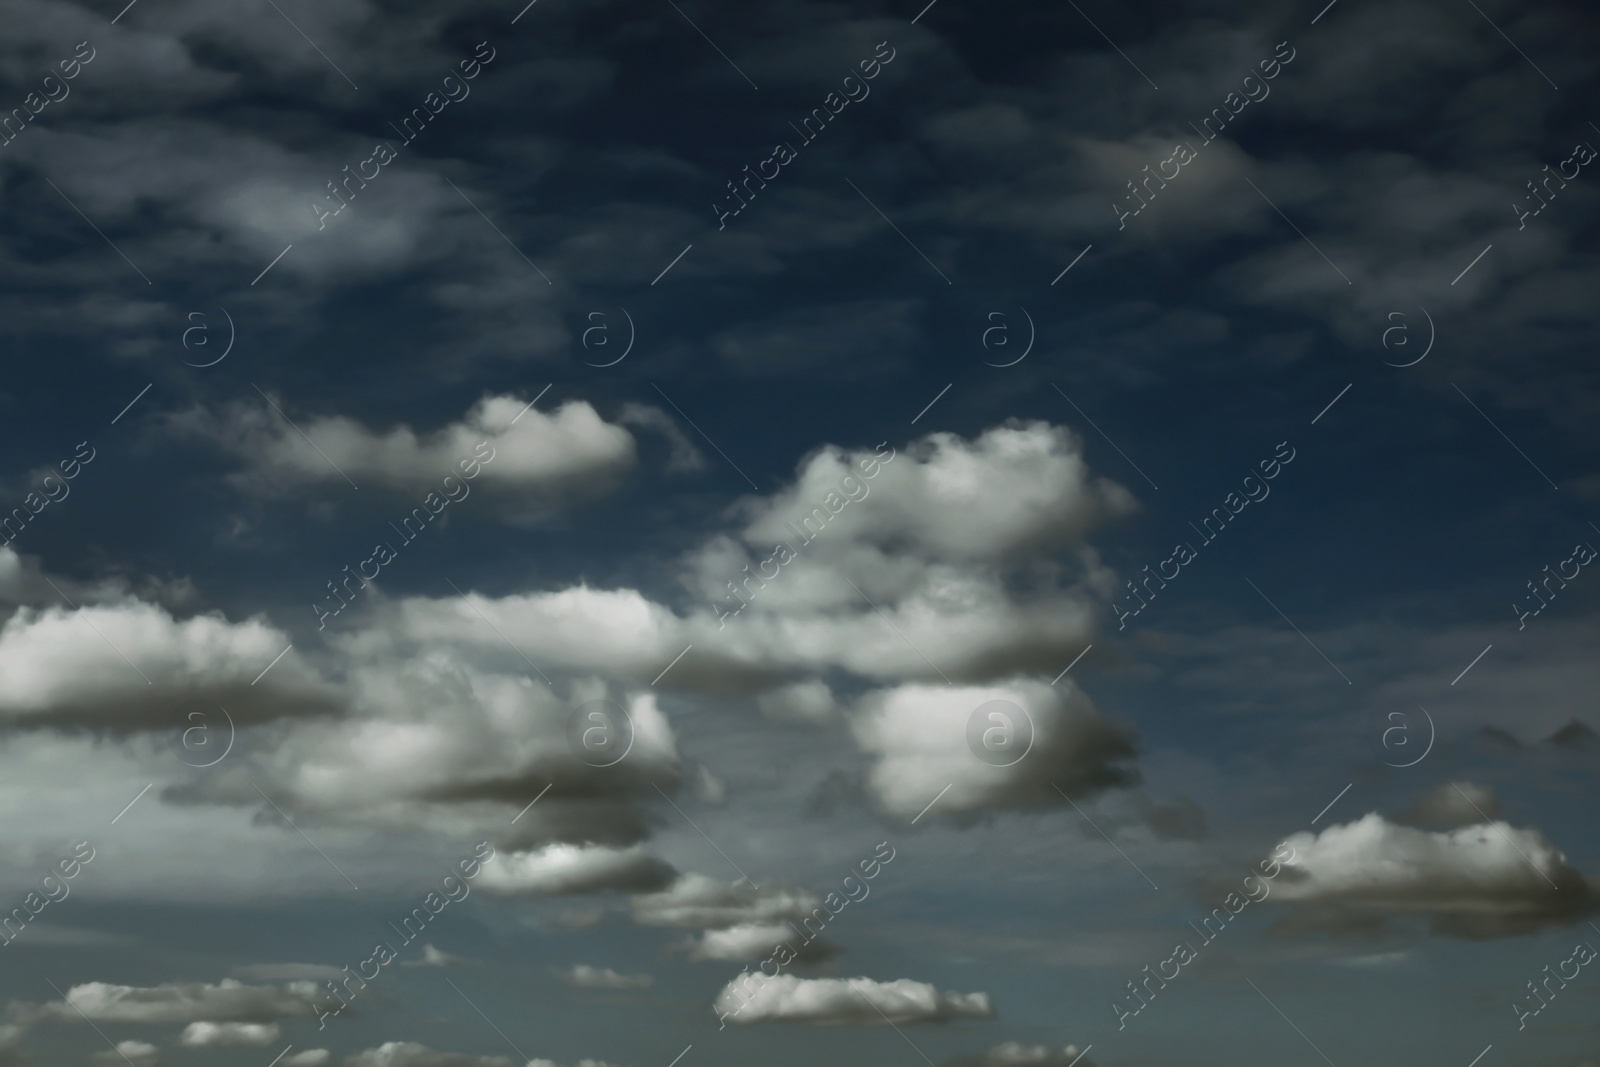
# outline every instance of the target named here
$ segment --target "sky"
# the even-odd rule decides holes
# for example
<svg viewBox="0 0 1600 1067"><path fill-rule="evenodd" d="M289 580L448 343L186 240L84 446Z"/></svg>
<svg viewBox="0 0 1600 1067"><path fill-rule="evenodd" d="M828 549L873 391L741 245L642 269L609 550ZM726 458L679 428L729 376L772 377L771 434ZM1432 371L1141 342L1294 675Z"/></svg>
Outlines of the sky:
<svg viewBox="0 0 1600 1067"><path fill-rule="evenodd" d="M1304 1067L1596 1067L1600 1062L1600 782L1600 440L1596 332L1600 15L1579 5L1485 0L1148 3L453 0L14 0L0 20L0 1063L204 1067Z"/></svg>

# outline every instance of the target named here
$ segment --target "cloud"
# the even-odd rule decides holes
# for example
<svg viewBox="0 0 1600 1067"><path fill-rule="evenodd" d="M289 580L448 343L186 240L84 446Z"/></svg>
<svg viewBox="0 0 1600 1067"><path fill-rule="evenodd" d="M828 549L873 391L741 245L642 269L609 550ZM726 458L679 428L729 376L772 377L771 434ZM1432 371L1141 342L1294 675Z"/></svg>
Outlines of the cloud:
<svg viewBox="0 0 1600 1067"><path fill-rule="evenodd" d="M1027 1045L1011 1040L992 1047L980 1054L954 1057L946 1062L946 1067L1072 1067L1075 1063L1079 1067L1096 1067L1093 1060L1081 1054L1081 1050L1073 1044L1057 1050L1045 1045Z"/></svg>
<svg viewBox="0 0 1600 1067"><path fill-rule="evenodd" d="M91 1054L90 1058L92 1063L106 1067L131 1064L135 1067L154 1067L160 1060L158 1048L153 1044L130 1039L116 1043L113 1050L104 1050Z"/></svg>
<svg viewBox="0 0 1600 1067"><path fill-rule="evenodd" d="M763 715L776 721L805 722L820 725L837 719L838 710L829 686L819 679L790 684L761 694L756 702Z"/></svg>
<svg viewBox="0 0 1600 1067"><path fill-rule="evenodd" d="M18 608L0 628L0 721L18 725L86 726L121 731L164 729L187 725L186 712L198 711L220 732L219 705L240 725L283 717L326 714L339 706L338 692L317 677L292 650L263 677L262 672L291 644L288 636L261 617L233 623L217 612L179 620L163 608L135 599L84 607L76 613L62 608Z"/></svg>
<svg viewBox="0 0 1600 1067"><path fill-rule="evenodd" d="M767 958L779 944L801 941L800 947L793 950L798 960L813 961L830 958L843 951L840 947L820 938L806 942L788 923L743 923L728 927L706 931L697 939L691 939L683 944L691 960L726 960L740 962L755 962Z"/></svg>
<svg viewBox="0 0 1600 1067"><path fill-rule="evenodd" d="M522 1067L507 1056L478 1056L456 1053L437 1052L420 1043L410 1042L387 1042L377 1047L365 1050L344 1059L344 1067Z"/></svg>
<svg viewBox="0 0 1600 1067"><path fill-rule="evenodd" d="M694 926L722 929L747 924L770 924L787 920L799 920L821 905L820 898L813 893L770 884L755 889L743 880L727 883L696 873L687 873L663 891L632 897L631 906L635 921L644 925L687 927Z"/></svg>
<svg viewBox="0 0 1600 1067"><path fill-rule="evenodd" d="M785 1021L831 1024L877 1025L951 1021L955 1019L992 1017L994 1013L987 993L941 993L932 985L908 979L879 982L864 977L849 979L803 979L787 974L754 985L747 1001L740 991L739 978L727 983L713 1004L719 1016L740 1024Z"/></svg>
<svg viewBox="0 0 1600 1067"><path fill-rule="evenodd" d="M597 492L607 488L636 464L634 437L621 426L606 422L586 401L568 400L548 415L515 396L505 395L480 399L461 420L421 436L404 424L382 433L344 416L299 416L294 425L268 406L237 405L217 415L198 408L169 420L173 432L209 440L246 463L249 469L236 482L249 491L273 496L301 484L352 481L417 492L437 489L444 476L452 475L467 489L490 486L518 492Z"/></svg>
<svg viewBox="0 0 1600 1067"><path fill-rule="evenodd" d="M951 815L989 809L1058 806L1065 804L1061 791L1075 798L1137 781L1127 764L1135 753L1132 733L1100 716L1087 696L1067 679L1055 685L1020 678L1002 685L961 687L910 685L869 692L857 701L851 727L861 748L875 759L865 779L871 795L887 813L914 818L944 789L935 812ZM997 747L994 764L978 757L972 745L982 749L991 742Z"/></svg>
<svg viewBox="0 0 1600 1067"><path fill-rule="evenodd" d="M630 402L623 405L619 412L617 420L619 424L652 431L661 434L671 448L664 469L668 473L677 473L698 471L705 468L706 461L702 453L666 412L656 407Z"/></svg>
<svg viewBox="0 0 1600 1067"><path fill-rule="evenodd" d="M501 894L559 894L584 893L609 890L645 891L668 885L676 873L671 866L636 847L621 849L598 845L577 845L556 843L533 852L501 853L494 864L485 868L478 884L487 892Z"/></svg>
<svg viewBox="0 0 1600 1067"><path fill-rule="evenodd" d="M283 987L249 986L232 979L223 979L219 984L177 983L140 987L93 982L70 987L65 1002L51 1001L23 1013L26 1018L72 1021L111 1022L232 1022L265 1023L309 1014L311 1001L319 992L314 982L295 982Z"/></svg>
<svg viewBox="0 0 1600 1067"><path fill-rule="evenodd" d="M1469 782L1451 782L1443 784L1422 797L1400 820L1407 823L1440 825L1450 828L1454 828L1482 823L1500 814L1499 802L1492 787L1479 785Z"/></svg>
<svg viewBox="0 0 1600 1067"><path fill-rule="evenodd" d="M284 1067L323 1067L331 1062L331 1053L324 1049L309 1049L287 1057L281 1062Z"/></svg>
<svg viewBox="0 0 1600 1067"><path fill-rule="evenodd" d="M1315 908L1327 917L1412 914L1428 917L1437 933L1469 937L1493 937L1527 933L1547 925L1569 923L1600 904L1596 891L1536 829L1519 830L1503 822L1482 823L1437 834L1392 823L1371 812L1353 823L1332 826L1318 834L1303 831L1285 839L1296 852L1277 880L1269 900Z"/></svg>
<svg viewBox="0 0 1600 1067"><path fill-rule="evenodd" d="M180 1039L181 1044L192 1047L226 1046L261 1046L276 1042L280 1035L280 1027L274 1023L214 1022L198 1021L189 1024L182 1033Z"/></svg>
<svg viewBox="0 0 1600 1067"><path fill-rule="evenodd" d="M579 964L561 973L561 977L567 984L580 988L615 990L633 990L649 988L654 984L654 978L648 974L624 975L608 968L600 968L583 964Z"/></svg>
<svg viewBox="0 0 1600 1067"><path fill-rule="evenodd" d="M463 958L455 956L438 949L430 943L425 943L423 947L423 955L421 960L413 961L407 961L401 965L422 966L437 966L441 967L452 966L464 962Z"/></svg>

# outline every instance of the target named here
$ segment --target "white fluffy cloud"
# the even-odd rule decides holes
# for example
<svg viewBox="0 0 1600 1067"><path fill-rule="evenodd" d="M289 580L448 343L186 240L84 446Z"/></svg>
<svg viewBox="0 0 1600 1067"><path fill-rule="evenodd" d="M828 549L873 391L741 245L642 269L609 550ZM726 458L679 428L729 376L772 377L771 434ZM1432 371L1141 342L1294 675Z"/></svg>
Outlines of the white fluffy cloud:
<svg viewBox="0 0 1600 1067"><path fill-rule="evenodd" d="M62 608L18 608L0 628L0 718L20 723L87 725L126 730L188 726L185 713L195 709L214 719L220 705L239 723L297 714L331 711L338 699L334 689L318 680L292 650L274 665L273 660L291 644L286 634L259 617L234 624L216 613L179 620L162 607L132 599L87 606L76 612Z"/></svg>
<svg viewBox="0 0 1600 1067"><path fill-rule="evenodd" d="M263 1046L277 1041L281 1030L276 1023L258 1023L198 1021L189 1024L180 1035L180 1044L192 1047L227 1046Z"/></svg>
<svg viewBox="0 0 1600 1067"><path fill-rule="evenodd" d="M536 851L504 853L480 875L479 886L488 892L503 894L557 894L594 892L605 889L637 891L652 889L668 884L675 873L672 867L636 846L624 849L555 843Z"/></svg>
<svg viewBox="0 0 1600 1067"><path fill-rule="evenodd" d="M714 1001L715 1010L730 1021L745 1024L781 1021L807 1022L817 1024L858 1024L873 1025L947 1021L964 1018L990 1018L994 1013L987 993L941 993L933 985L909 979L881 982L866 978L838 979L805 979L782 974L763 983L751 982L748 994L742 994L738 978L726 985Z"/></svg>
<svg viewBox="0 0 1600 1067"><path fill-rule="evenodd" d="M175 983L142 988L94 981L69 988L65 1003L54 1001L35 1007L30 1014L35 1018L48 1018L66 1021L120 1022L236 1022L263 1023L310 1014L310 1002L319 992L314 982L294 982L283 987L251 986L226 978L217 984Z"/></svg>
<svg viewBox="0 0 1600 1067"><path fill-rule="evenodd" d="M1135 754L1130 733L1100 716L1088 698L1067 679L1053 685L1024 678L998 685L958 687L911 685L870 692L857 702L852 728L862 749L877 758L866 776L870 793L887 812L913 818L949 785L934 811L950 814L997 808L1063 805L1062 792L1074 797L1135 780L1123 763ZM994 756L989 763L976 754L973 745Z"/></svg>
<svg viewBox="0 0 1600 1067"><path fill-rule="evenodd" d="M268 405L238 405L219 416L199 409L172 419L173 430L213 441L248 464L248 472L236 481L251 491L273 493L306 482L342 482L344 478L398 489L421 490L436 488L445 475L463 476L462 461L474 476L473 484L542 491L606 488L636 463L635 439L624 427L607 422L585 401L569 400L548 414L513 396L490 396L479 401L457 422L421 436L405 424L381 433L343 416L293 416L298 431Z"/></svg>
<svg viewBox="0 0 1600 1067"><path fill-rule="evenodd" d="M1519 829L1498 820L1436 833L1391 823L1373 812L1352 823L1332 826L1318 834L1301 832L1285 839L1296 852L1275 884L1270 900L1350 910L1427 915L1441 931L1478 936L1523 932L1551 922L1569 921L1600 902L1593 888L1536 829Z"/></svg>
<svg viewBox="0 0 1600 1067"><path fill-rule="evenodd" d="M579 964L562 973L563 980L573 986L580 988L615 990L633 990L649 988L654 984L654 978L647 974L625 975L608 968L600 968L589 965Z"/></svg>

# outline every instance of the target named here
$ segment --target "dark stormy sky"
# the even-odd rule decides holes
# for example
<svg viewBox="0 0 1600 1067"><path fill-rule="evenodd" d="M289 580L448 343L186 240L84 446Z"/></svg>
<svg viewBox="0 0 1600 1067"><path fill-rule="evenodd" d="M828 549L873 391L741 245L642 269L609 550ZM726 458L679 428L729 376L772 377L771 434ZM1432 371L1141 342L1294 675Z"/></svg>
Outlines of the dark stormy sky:
<svg viewBox="0 0 1600 1067"><path fill-rule="evenodd" d="M1600 14L1576 3L1475 0L1149 3L448 0L13 0L0 19L0 1061L145 1067L810 1067L1595 1066L1600 1058L1600 835L1594 819L1600 740L1600 455L1596 359Z"/></svg>

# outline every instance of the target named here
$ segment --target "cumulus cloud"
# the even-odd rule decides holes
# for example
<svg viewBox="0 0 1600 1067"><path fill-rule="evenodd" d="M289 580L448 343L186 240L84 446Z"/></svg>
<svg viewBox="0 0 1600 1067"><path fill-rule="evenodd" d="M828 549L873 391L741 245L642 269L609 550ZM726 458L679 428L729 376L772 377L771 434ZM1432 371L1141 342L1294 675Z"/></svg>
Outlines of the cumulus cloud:
<svg viewBox="0 0 1600 1067"><path fill-rule="evenodd" d="M478 884L487 892L502 894L569 894L608 890L645 891L668 885L676 873L670 865L648 854L638 846L622 849L596 845L577 845L557 843L536 851L500 854L496 863L484 869Z"/></svg>
<svg viewBox="0 0 1600 1067"><path fill-rule="evenodd" d="M695 926L722 929L748 924L774 924L788 920L799 920L820 906L821 900L815 894L771 884L756 888L741 880L729 884L698 873L687 873L663 891L636 896L630 901L635 921L645 925L686 927Z"/></svg>
<svg viewBox="0 0 1600 1067"><path fill-rule="evenodd" d="M1132 733L1100 716L1087 696L1066 678L1056 685L1019 678L1003 685L961 687L910 685L870 692L857 702L851 727L862 749L876 758L866 777L869 791L886 812L913 818L948 785L937 810L948 815L987 809L1064 805L1062 791L1073 798L1137 780L1126 764L1135 753ZM992 763L979 758L972 745L995 753Z"/></svg>
<svg viewBox="0 0 1600 1067"><path fill-rule="evenodd" d="M229 978L216 984L178 983L141 987L92 982L70 987L64 1002L52 1001L23 1012L25 1017L71 1021L112 1022L223 1022L264 1023L306 1015L319 991L314 982L294 982L282 987L250 986Z"/></svg>
<svg viewBox="0 0 1600 1067"><path fill-rule="evenodd" d="M520 491L548 492L605 489L636 463L635 439L624 427L606 422L587 401L568 400L549 414L528 406L527 401L510 395L484 397L461 420L421 436L405 424L381 433L343 415L295 418L299 431L269 406L237 405L218 415L199 408L170 420L173 431L211 441L248 464L247 472L235 480L242 488L259 493L276 494L303 483L355 481L414 491L434 490L445 476L471 474L471 486L497 486Z"/></svg>
<svg viewBox="0 0 1600 1067"><path fill-rule="evenodd" d="M654 978L647 974L625 975L608 968L600 968L583 964L579 964L561 973L561 977L567 984L580 988L615 990L633 990L649 988L654 984Z"/></svg>
<svg viewBox="0 0 1600 1067"><path fill-rule="evenodd" d="M888 450L849 452L829 445L803 464L794 485L776 495L747 505L746 539L759 544L794 537L786 524L812 514L848 476L869 486L860 503L877 500L871 507L846 507L828 520L824 533L867 545L900 546L919 556L948 560L990 560L1030 548L1062 548L1079 543L1085 534L1108 519L1132 513L1136 503L1128 491L1111 480L1091 478L1079 441L1069 430L1038 421L1014 422L987 430L971 441L949 433L934 433L909 444L904 453L883 464L874 478L864 479L860 463Z"/></svg>
<svg viewBox="0 0 1600 1067"><path fill-rule="evenodd" d="M180 1035L180 1044L192 1047L227 1046L262 1046L277 1041L280 1035L280 1027L275 1023L219 1022L198 1021L189 1024Z"/></svg>
<svg viewBox="0 0 1600 1067"><path fill-rule="evenodd" d="M738 978L730 982L719 993L713 1005L719 1016L740 1024L785 1021L831 1024L881 1025L886 1023L941 1022L965 1018L990 1018L994 1013L987 993L940 993L933 985L909 979L879 982L864 977L849 979L803 979L787 974L758 983L752 982L749 994L743 993Z"/></svg>
<svg viewBox="0 0 1600 1067"><path fill-rule="evenodd" d="M1391 823L1375 812L1354 822L1332 826L1318 834L1303 831L1285 839L1296 852L1279 877L1269 899L1315 909L1325 917L1412 914L1428 917L1437 932L1458 936L1489 937L1525 933L1549 924L1571 922L1600 903L1595 890L1536 829L1519 829L1499 820L1437 833Z"/></svg>
<svg viewBox="0 0 1600 1067"><path fill-rule="evenodd" d="M89 726L117 730L164 729L188 724L185 713L199 710L218 731L225 728L216 713L223 706L238 724L296 715L326 714L341 702L337 690L320 680L292 650L262 678L261 673L291 644L286 634L259 617L234 624L217 612L179 620L163 608L135 599L84 607L80 610L19 608L0 628L0 720L19 725Z"/></svg>
<svg viewBox="0 0 1600 1067"><path fill-rule="evenodd" d="M324 1049L308 1049L289 1056L282 1060L283 1067L323 1067L331 1062L331 1053Z"/></svg>
<svg viewBox="0 0 1600 1067"><path fill-rule="evenodd" d="M101 1051L91 1054L90 1059L92 1063L106 1067L131 1064L135 1067L154 1067L160 1060L158 1047L152 1044L132 1039L117 1042L113 1049Z"/></svg>
<svg viewBox="0 0 1600 1067"><path fill-rule="evenodd" d="M743 923L721 929L708 930L683 944L690 960L725 960L739 962L756 962L768 958L779 944L789 944L797 959L811 961L825 959L840 954L841 948L821 938L805 941L788 923ZM796 941L801 942L797 949L792 947Z"/></svg>

